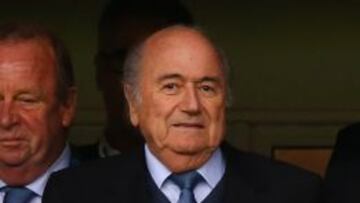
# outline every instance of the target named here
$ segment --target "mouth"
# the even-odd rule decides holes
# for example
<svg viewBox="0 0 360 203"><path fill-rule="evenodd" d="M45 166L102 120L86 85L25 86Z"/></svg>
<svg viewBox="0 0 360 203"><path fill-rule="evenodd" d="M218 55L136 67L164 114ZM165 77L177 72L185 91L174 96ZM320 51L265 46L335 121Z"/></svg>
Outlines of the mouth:
<svg viewBox="0 0 360 203"><path fill-rule="evenodd" d="M12 148L20 146L24 141L23 139L1 139L0 141L0 145L3 147Z"/></svg>
<svg viewBox="0 0 360 203"><path fill-rule="evenodd" d="M205 126L203 124L199 123L176 123L172 125L175 127L185 128L198 129L203 129Z"/></svg>

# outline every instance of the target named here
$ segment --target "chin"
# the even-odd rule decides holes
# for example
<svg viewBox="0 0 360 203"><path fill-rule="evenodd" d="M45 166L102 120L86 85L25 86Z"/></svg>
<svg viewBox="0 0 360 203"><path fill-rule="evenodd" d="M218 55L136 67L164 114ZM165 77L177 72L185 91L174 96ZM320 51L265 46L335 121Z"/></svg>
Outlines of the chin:
<svg viewBox="0 0 360 203"><path fill-rule="evenodd" d="M10 158L2 159L0 162L3 164L1 165L5 165L9 167L14 167L21 166L25 161L24 159L16 157L8 157Z"/></svg>
<svg viewBox="0 0 360 203"><path fill-rule="evenodd" d="M30 154L26 151L19 151L11 152L7 151L9 152L4 152L8 155L0 157L0 161L2 164L3 165L12 166L10 167L15 167L21 165L25 162L29 155Z"/></svg>
<svg viewBox="0 0 360 203"><path fill-rule="evenodd" d="M179 144L173 147L174 151L180 154L189 155L198 154L202 152L207 150L208 148L208 147L201 144L202 145L198 144L188 143L189 144L185 144L179 145Z"/></svg>

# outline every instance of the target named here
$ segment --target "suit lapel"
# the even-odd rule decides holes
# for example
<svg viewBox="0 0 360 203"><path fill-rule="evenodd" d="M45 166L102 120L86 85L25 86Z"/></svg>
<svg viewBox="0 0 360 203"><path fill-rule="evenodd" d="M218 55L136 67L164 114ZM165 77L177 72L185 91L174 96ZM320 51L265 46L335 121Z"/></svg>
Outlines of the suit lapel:
<svg viewBox="0 0 360 203"><path fill-rule="evenodd" d="M149 175L149 173L145 164L143 164L141 172L139 175L139 179L138 180L140 184L139 185L137 189L137 195L136 193L134 202L139 203L147 203L151 202L152 198L151 187L149 180L149 178L152 178ZM145 159L141 162L145 163Z"/></svg>

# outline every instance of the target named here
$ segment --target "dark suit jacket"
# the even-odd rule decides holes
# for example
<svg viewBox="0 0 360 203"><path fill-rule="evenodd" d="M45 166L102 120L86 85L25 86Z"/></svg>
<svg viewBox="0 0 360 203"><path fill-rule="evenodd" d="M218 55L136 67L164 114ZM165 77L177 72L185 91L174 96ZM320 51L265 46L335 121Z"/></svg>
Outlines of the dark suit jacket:
<svg viewBox="0 0 360 203"><path fill-rule="evenodd" d="M90 203L94 202L110 203L114 202L121 203L142 203L149 202L151 196L146 180L149 175L145 163L144 150L138 150L132 154L102 159L78 168L73 168L53 175L48 183L43 200L44 203L78 203L83 202ZM320 184L320 178L302 170L282 163L276 163L268 159L263 158L257 155L240 152L228 146L222 148L226 161L226 169L224 177L225 184L224 193L225 198L222 203L303 203L313 203L318 202L319 198Z"/></svg>
<svg viewBox="0 0 360 203"><path fill-rule="evenodd" d="M101 158L99 152L99 144L97 141L96 143L88 145L81 146L71 145L71 149L72 153L76 157L83 163L83 162L95 160Z"/></svg>
<svg viewBox="0 0 360 203"><path fill-rule="evenodd" d="M331 203L360 203L360 123L355 123L343 129L339 132L332 156L329 163L325 178L324 195L326 202Z"/></svg>

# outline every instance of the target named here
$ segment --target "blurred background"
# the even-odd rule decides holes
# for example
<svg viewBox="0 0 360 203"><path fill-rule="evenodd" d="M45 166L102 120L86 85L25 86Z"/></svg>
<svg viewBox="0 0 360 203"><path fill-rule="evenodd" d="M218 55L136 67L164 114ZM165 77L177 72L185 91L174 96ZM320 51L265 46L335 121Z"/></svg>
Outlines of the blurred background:
<svg viewBox="0 0 360 203"><path fill-rule="evenodd" d="M220 1L198 0L184 0L183 2L193 15L196 23L206 31L224 51L228 57L231 68L230 80L234 103L228 111L228 140L239 148L282 160L300 162L307 168L322 173L335 140L337 131L342 127L353 122L360 121L360 47L360 0L319 0L315 1L305 0L301 1L291 0L224 0ZM80 145L94 143L103 132L104 116L103 104L95 83L95 68L93 60L96 50L97 25L101 12L108 1L92 0L33 1L14 0L1 2L0 22L12 20L32 20L42 23L52 30L64 40L72 55L79 92L79 100L76 120L71 131L71 142Z"/></svg>

